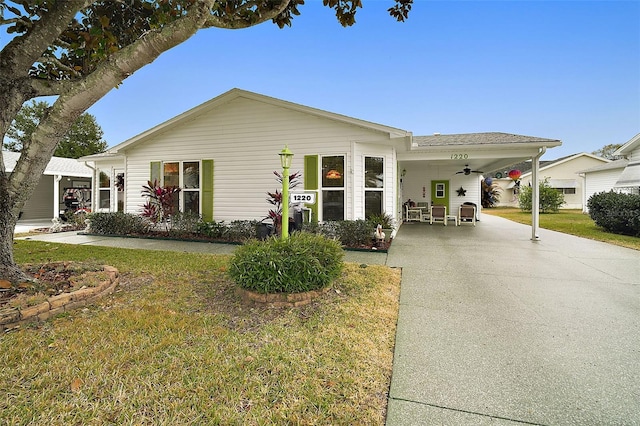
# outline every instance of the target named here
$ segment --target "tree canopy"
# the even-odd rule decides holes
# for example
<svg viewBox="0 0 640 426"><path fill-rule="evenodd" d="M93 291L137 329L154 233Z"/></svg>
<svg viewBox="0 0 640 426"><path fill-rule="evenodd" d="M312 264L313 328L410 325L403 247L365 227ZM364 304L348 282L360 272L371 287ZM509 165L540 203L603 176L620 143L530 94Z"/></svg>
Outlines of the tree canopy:
<svg viewBox="0 0 640 426"><path fill-rule="evenodd" d="M20 157L11 174L6 173L0 150L0 274L13 281L25 278L14 261L12 247L13 231L20 210L30 197L57 146L75 122L85 111L136 71L153 61L164 52L186 41L199 30L213 27L231 29L242 29L270 21L282 28L291 25L305 0L0 0L0 25L11 40L0 50L0 135L3 140L11 124L26 102L43 96L55 96L56 100L44 113L27 144L23 145ZM332 8L338 21L344 26L354 25L357 10L363 6L363 0L323 0L323 5ZM390 6L387 10L391 17L403 22L408 16L414 0L387 0Z"/></svg>
<svg viewBox="0 0 640 426"><path fill-rule="evenodd" d="M83 156L103 152L109 145L102 139L103 133L94 116L88 113L83 113L73 124L67 133L58 144L53 156L67 158L79 158ZM50 105L43 101L33 101L24 105L8 129L3 147L9 151L20 152L24 146L30 142L32 134L45 114Z"/></svg>
<svg viewBox="0 0 640 426"><path fill-rule="evenodd" d="M619 149L622 145L623 144L608 144L597 150L592 152L592 154L605 158L613 160L617 159L618 157L614 155L614 152Z"/></svg>

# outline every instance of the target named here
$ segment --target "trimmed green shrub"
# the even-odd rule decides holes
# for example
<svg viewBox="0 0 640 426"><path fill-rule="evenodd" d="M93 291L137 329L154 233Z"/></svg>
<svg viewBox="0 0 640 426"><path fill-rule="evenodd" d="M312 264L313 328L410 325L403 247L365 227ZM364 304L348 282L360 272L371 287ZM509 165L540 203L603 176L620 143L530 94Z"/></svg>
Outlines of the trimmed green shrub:
<svg viewBox="0 0 640 426"><path fill-rule="evenodd" d="M366 246L371 246L373 234L377 225L372 222L360 219L353 221L330 221L322 223L307 223L303 224L303 231L322 235L328 238L339 240L343 246L353 247Z"/></svg>
<svg viewBox="0 0 640 426"><path fill-rule="evenodd" d="M640 237L640 195L618 193L613 191L603 192L592 195L587 202L590 216L598 226L604 228L607 232Z"/></svg>
<svg viewBox="0 0 640 426"><path fill-rule="evenodd" d="M169 229L170 233L175 234L197 234L200 228L200 224L203 222L199 214L189 211L187 212L178 212L173 214L170 218L170 224Z"/></svg>
<svg viewBox="0 0 640 426"><path fill-rule="evenodd" d="M104 235L121 235L145 233L149 231L151 225L149 221L138 215L121 212L117 212L99 213L91 213L86 216L89 221L90 231L92 233Z"/></svg>
<svg viewBox="0 0 640 426"><path fill-rule="evenodd" d="M224 239L228 229L227 225L222 221L218 222L214 221L209 221L207 222L199 222L197 229L197 233L211 238Z"/></svg>
<svg viewBox="0 0 640 426"><path fill-rule="evenodd" d="M370 245L372 240L372 236L375 229L368 221L359 219L361 220L347 221L341 221L337 223L338 227L337 232L338 232L338 236L343 245L354 247L365 245Z"/></svg>
<svg viewBox="0 0 640 426"><path fill-rule="evenodd" d="M549 178L546 178L539 183L539 209L541 213L556 213L563 204L565 204L564 195L556 189L551 187L549 182ZM528 186L521 187L518 199L520 207L523 211L532 211L532 188Z"/></svg>
<svg viewBox="0 0 640 426"><path fill-rule="evenodd" d="M228 273L235 282L245 289L260 293L297 293L320 289L325 287L338 277L342 269L344 252L338 242L321 236L304 232L293 233L287 240L272 238L262 241L252 240L237 249L230 262Z"/></svg>

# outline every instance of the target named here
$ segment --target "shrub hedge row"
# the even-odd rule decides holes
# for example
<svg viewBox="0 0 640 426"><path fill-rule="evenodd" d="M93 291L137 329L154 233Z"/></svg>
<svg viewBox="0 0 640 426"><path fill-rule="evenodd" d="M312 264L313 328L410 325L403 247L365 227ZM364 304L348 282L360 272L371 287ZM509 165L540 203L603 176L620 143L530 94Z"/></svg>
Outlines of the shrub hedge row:
<svg viewBox="0 0 640 426"><path fill-rule="evenodd" d="M115 213L92 213L88 215L91 233L106 235L141 235L153 231L157 234L159 232L168 237L194 238L205 237L211 240L238 242L244 242L251 239L258 238L258 228L262 222L242 220L227 223L214 221L206 222L201 220L198 215L187 213L179 213L172 216L170 221L156 225L141 216L129 213L119 212ZM321 223L305 223L301 229L309 233L322 235L328 238L340 241L344 246L355 247L370 246L377 222L361 220L354 221L338 221Z"/></svg>
<svg viewBox="0 0 640 426"><path fill-rule="evenodd" d="M613 191L608 192L603 192L592 195L587 202L590 216L598 226L604 228L607 232L640 237L640 195L618 193Z"/></svg>

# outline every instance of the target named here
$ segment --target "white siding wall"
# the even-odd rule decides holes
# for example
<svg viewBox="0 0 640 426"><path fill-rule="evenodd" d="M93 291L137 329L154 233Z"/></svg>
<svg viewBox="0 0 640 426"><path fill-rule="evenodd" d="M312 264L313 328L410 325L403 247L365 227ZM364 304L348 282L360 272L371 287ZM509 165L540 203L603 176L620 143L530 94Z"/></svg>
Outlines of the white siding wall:
<svg viewBox="0 0 640 426"><path fill-rule="evenodd" d="M262 219L271 206L266 202L266 192L281 188L272 172L281 170L279 153L286 144L294 154L291 172L304 170L304 155L346 155L346 219L352 219L361 216L360 204L354 205L354 188L356 167L362 167L360 163L363 154L367 154L367 145L359 146L356 142L378 144L388 141L388 135L244 98L238 98L221 107L205 113L133 147L127 152L126 189L126 211L138 214L144 201L140 194L141 187L149 180L150 161L182 161L208 159L214 159L214 219L220 221ZM375 155L382 153L390 159L388 167L392 164L392 150L374 147ZM354 155L356 144L358 155ZM390 191L386 197L394 196ZM388 179L394 179L390 172ZM392 199L389 204L393 207Z"/></svg>
<svg viewBox="0 0 640 426"><path fill-rule="evenodd" d="M623 168L619 168L617 169L611 169L602 171L590 172L585 174L585 180L584 203L583 211L588 211L587 202L592 195L596 193L610 191L622 173Z"/></svg>
<svg viewBox="0 0 640 426"><path fill-rule="evenodd" d="M457 215L459 206L465 202L471 202L476 204L481 211L481 175L474 173L467 175L455 173L461 168L450 166L440 166L423 162L407 162L402 166L406 171L406 175L403 180L402 202L404 203L409 199L416 202L428 202L430 207L432 205L431 180L449 180L449 205L448 214L453 214ZM466 191L465 196L458 196L457 190L461 187Z"/></svg>

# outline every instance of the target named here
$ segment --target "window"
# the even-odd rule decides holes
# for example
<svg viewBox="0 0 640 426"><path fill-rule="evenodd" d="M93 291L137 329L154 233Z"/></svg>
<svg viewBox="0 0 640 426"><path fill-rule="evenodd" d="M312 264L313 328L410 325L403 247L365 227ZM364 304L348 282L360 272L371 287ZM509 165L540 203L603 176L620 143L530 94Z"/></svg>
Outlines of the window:
<svg viewBox="0 0 640 426"><path fill-rule="evenodd" d="M179 211L200 214L200 161L186 161L182 162L167 162L163 164L163 186L176 186L181 188L179 195L176 199L174 207Z"/></svg>
<svg viewBox="0 0 640 426"><path fill-rule="evenodd" d="M98 204L97 209L110 209L111 203L111 184L110 171L99 170L99 191Z"/></svg>
<svg viewBox="0 0 640 426"><path fill-rule="evenodd" d="M435 194L435 198L445 198L445 184L443 183L436 183Z"/></svg>
<svg viewBox="0 0 640 426"><path fill-rule="evenodd" d="M333 220L344 220L344 208L345 204L344 195L345 180L344 175L344 156L327 156L322 158L322 220L326 221Z"/></svg>
<svg viewBox="0 0 640 426"><path fill-rule="evenodd" d="M554 188L564 195L572 195L576 194L576 188Z"/></svg>
<svg viewBox="0 0 640 426"><path fill-rule="evenodd" d="M199 162L183 162L182 166L183 174L183 190L181 191L182 195L183 207L182 211L187 212L192 212L198 214L200 213L200 166Z"/></svg>
<svg viewBox="0 0 640 426"><path fill-rule="evenodd" d="M384 161L383 157L365 157L364 180L365 191L364 195L365 205L365 217L369 217L372 215L378 215L383 213L383 209L384 171Z"/></svg>

